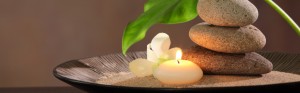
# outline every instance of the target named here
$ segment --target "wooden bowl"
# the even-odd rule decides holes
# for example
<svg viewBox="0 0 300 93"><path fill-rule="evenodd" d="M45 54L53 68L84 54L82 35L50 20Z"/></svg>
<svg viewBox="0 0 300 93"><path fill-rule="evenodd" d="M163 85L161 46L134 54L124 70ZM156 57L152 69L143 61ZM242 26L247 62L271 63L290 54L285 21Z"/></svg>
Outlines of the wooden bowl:
<svg viewBox="0 0 300 93"><path fill-rule="evenodd" d="M76 60L72 60L61 64L56 67L53 71L54 76L59 79L73 86L88 92L96 92L121 93L128 92L133 93L131 92L155 93L153 92L160 93L174 92L183 93L212 93L210 92L217 93L257 93L286 92L290 93L291 92L300 93L300 81L292 82L279 83L260 85L239 86L221 87L214 87L192 88L179 88L157 87L141 87L123 86L119 86L111 84L100 84L95 82L100 78L106 74L104 73L110 73L129 72L128 67L128 63L137 58L146 58L146 52L132 52L125 56L121 54L113 54L96 57L87 58ZM300 54L291 54L275 52L260 52L258 53L270 60L274 66L274 70L284 72L298 74L300 75Z"/></svg>

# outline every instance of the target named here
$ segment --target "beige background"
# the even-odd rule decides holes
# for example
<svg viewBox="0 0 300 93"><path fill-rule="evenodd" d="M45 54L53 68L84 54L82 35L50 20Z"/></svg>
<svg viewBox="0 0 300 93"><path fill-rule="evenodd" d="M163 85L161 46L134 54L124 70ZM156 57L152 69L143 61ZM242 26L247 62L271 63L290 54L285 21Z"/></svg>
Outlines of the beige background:
<svg viewBox="0 0 300 93"><path fill-rule="evenodd" d="M129 21L135 19L142 11L143 3L147 0L0 0L0 87L34 87L57 86L67 86L52 76L52 69L57 65L68 60L121 52L121 37L124 28ZM259 20L254 24L263 31L267 38L267 45L264 50L267 51L277 51L293 53L300 53L300 39L281 17L265 3L261 0L250 0L259 8L260 14ZM188 36L188 31L191 26L202 21L199 18L193 21L184 24L172 25L157 25L148 32L146 39L132 47L130 51L145 50L145 47L152 37L159 32L167 32L171 37L173 42L173 46L177 46L185 48L193 45ZM299 8L300 0L275 0L294 18L297 23L300 23L300 15Z"/></svg>

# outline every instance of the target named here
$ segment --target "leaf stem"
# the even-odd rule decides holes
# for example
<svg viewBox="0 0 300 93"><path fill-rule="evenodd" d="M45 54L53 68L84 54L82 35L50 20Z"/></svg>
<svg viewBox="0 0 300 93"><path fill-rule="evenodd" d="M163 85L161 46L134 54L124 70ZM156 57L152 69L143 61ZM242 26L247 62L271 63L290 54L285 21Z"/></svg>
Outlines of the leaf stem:
<svg viewBox="0 0 300 93"><path fill-rule="evenodd" d="M275 8L275 12L276 11L283 17L285 21L287 21L290 26L294 29L296 33L300 36L300 28L299 27L293 19L281 8L280 9L280 5L279 7L273 0L265 0L265 2L269 4L274 10Z"/></svg>

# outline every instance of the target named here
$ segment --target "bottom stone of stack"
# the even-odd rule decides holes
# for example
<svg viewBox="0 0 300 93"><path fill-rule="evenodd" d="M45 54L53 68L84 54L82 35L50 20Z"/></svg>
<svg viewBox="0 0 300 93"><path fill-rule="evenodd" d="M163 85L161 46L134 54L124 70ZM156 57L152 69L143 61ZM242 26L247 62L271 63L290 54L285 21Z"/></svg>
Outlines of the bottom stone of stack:
<svg viewBox="0 0 300 93"><path fill-rule="evenodd" d="M237 54L224 53L212 51L207 49L200 46L196 46L184 51L183 59L192 61L193 62L200 66L204 73L209 74L233 75L256 75L265 74L271 72L273 68L273 64L268 60L262 56L257 53L253 52L249 53Z"/></svg>

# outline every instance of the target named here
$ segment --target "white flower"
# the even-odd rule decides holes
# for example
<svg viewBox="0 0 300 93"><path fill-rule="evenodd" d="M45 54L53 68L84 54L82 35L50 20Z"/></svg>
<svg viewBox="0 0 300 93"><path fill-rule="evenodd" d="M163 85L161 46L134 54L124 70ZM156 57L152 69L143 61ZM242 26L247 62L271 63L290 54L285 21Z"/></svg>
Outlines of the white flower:
<svg viewBox="0 0 300 93"><path fill-rule="evenodd" d="M178 50L182 50L179 48L175 48L169 49L171 44L171 41L169 37L166 33L159 33L152 39L151 43L147 45L147 59L137 59L131 62L130 61L129 67L130 71L136 75L136 76L141 77L152 75L155 68L161 63L168 60L175 60L176 58L176 53Z"/></svg>
<svg viewBox="0 0 300 93"><path fill-rule="evenodd" d="M147 60L151 61L156 63L162 60L169 60L176 59L176 53L178 50L182 50L179 48L175 48L169 49L171 44L171 41L169 37L166 33L161 33L157 34L152 40L151 43L147 45Z"/></svg>

